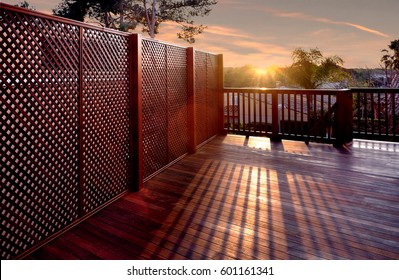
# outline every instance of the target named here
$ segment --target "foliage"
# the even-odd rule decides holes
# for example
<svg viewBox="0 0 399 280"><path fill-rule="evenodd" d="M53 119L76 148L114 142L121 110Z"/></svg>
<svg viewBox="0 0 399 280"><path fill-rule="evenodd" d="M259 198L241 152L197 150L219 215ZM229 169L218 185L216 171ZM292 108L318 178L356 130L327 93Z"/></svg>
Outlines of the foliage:
<svg viewBox="0 0 399 280"><path fill-rule="evenodd" d="M386 85L384 86L391 87L399 87L399 39L397 40L391 41L390 45L388 45L389 49L383 49L382 51L383 55L381 59L381 63L383 63L383 67L385 71L386 81Z"/></svg>
<svg viewBox="0 0 399 280"><path fill-rule="evenodd" d="M53 14L59 16L65 17L71 19L81 21L83 21L87 13L88 13L89 5L88 1L84 0L63 0L63 2L59 3L57 7L53 10Z"/></svg>
<svg viewBox="0 0 399 280"><path fill-rule="evenodd" d="M340 57L336 56L324 57L320 50L316 48L307 51L301 48L296 48L293 52L292 56L293 60L293 64L286 70L286 75L291 83L306 89L314 89L319 87L326 83L332 83L347 80L349 76L340 65L343 65L343 61Z"/></svg>
<svg viewBox="0 0 399 280"><path fill-rule="evenodd" d="M160 25L165 22L173 22L178 23L181 27L181 32L177 33L178 38L182 39L190 43L195 43L195 36L202 33L205 28L203 25L194 25L193 18L206 16L210 13L211 7L218 2L215 0L63 0L54 11L53 9L53 13L60 16L82 21L86 17L93 19L104 25L104 26L125 31L132 30L139 26L153 38L159 31Z"/></svg>
<svg viewBox="0 0 399 280"><path fill-rule="evenodd" d="M30 5L27 1L22 1L17 4L15 6L28 9L32 10L36 10L36 8L35 7Z"/></svg>

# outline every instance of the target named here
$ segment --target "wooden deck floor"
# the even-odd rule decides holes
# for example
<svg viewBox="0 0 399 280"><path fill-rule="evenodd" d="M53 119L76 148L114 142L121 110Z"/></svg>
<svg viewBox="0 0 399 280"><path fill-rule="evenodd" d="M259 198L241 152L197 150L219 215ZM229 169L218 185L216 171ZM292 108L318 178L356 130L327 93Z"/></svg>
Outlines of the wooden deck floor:
<svg viewBox="0 0 399 280"><path fill-rule="evenodd" d="M146 183L144 189L138 193L130 193L29 256L28 259L399 259L399 145L370 142L356 142L348 149L337 149L332 146L312 143L307 146L302 142L284 141L280 143L270 143L269 139L228 135L218 137L194 154L187 157Z"/></svg>

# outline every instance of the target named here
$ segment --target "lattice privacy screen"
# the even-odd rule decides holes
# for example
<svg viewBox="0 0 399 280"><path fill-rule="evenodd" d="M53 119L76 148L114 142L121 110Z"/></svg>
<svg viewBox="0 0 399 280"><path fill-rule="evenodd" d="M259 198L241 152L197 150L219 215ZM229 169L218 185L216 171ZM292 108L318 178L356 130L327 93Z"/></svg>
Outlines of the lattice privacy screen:
<svg viewBox="0 0 399 280"><path fill-rule="evenodd" d="M15 257L127 189L129 136L128 115L129 74L127 37L89 29L48 19L7 10L2 7L0 17L0 48L1 109L0 113L1 127L1 258L6 259ZM79 57L81 42L83 47L83 57ZM80 111L80 98L83 102Z"/></svg>
<svg viewBox="0 0 399 280"><path fill-rule="evenodd" d="M195 98L196 126L197 144L199 145L217 133L217 113L218 91L217 93L218 85L218 61L217 56L199 51L195 51L195 89L196 93Z"/></svg>
<svg viewBox="0 0 399 280"><path fill-rule="evenodd" d="M129 170L129 88L128 37L95 30L84 29L83 42L83 146L83 190L83 213L85 214L103 204L128 188Z"/></svg>
<svg viewBox="0 0 399 280"><path fill-rule="evenodd" d="M169 163L183 155L187 152L187 143L188 139L187 124L188 113L187 110L187 90L186 49L149 40L143 40L142 45L142 66L143 78L142 82L143 142L143 177L146 178L162 168Z"/></svg>
<svg viewBox="0 0 399 280"><path fill-rule="evenodd" d="M143 39L141 53L142 71L132 72L137 61L132 61L135 35L97 28L3 4L0 14L1 146L1 259L19 258L24 252L40 245L51 236L126 191L133 180L131 169L134 163L131 155L136 154L143 171L143 177L147 178L187 153L192 129L188 127L189 110L188 97L187 64L194 61L187 61L187 49L149 40ZM217 134L217 56L196 51L196 101L198 144ZM133 112L134 92L142 93L142 99L141 118L133 120ZM143 141L143 155L133 152L134 141L133 136L141 133ZM128 131L132 124L142 119L142 132ZM142 81L141 91L133 87L136 78Z"/></svg>

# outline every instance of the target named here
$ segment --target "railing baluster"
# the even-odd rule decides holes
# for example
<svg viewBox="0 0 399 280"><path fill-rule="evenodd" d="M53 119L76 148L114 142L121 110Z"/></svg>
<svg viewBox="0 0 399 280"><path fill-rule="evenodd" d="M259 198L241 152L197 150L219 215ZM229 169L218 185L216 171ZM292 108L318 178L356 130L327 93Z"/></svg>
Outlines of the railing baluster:
<svg viewBox="0 0 399 280"><path fill-rule="evenodd" d="M253 103L254 102L250 101L254 99L251 99L251 95L253 95L252 93L248 93L249 102L248 103L248 128L249 132L254 132L254 128L252 128L253 126L251 124L251 106Z"/></svg>
<svg viewBox="0 0 399 280"><path fill-rule="evenodd" d="M245 111L246 113L245 109L246 105L245 101L246 97L246 93L244 93L246 92L242 93L242 129L245 133L245 126L246 120Z"/></svg>
<svg viewBox="0 0 399 280"><path fill-rule="evenodd" d="M281 101L278 108L279 108L279 121L280 131L278 131L282 134L280 135L284 135L285 133L285 125L284 127L285 119L284 105L285 101L284 94L283 92L281 95ZM281 117L280 119L280 115L281 113Z"/></svg>
<svg viewBox="0 0 399 280"><path fill-rule="evenodd" d="M392 93L391 92L392 104L392 120L393 118L392 125L392 132L393 130L392 137L392 141L396 141L397 134L396 133L396 96Z"/></svg>
<svg viewBox="0 0 399 280"><path fill-rule="evenodd" d="M269 116L268 105L268 101L270 94L265 93L264 96L264 103L263 103L265 111L265 130L267 135L269 135L269 125L268 127L269 121Z"/></svg>
<svg viewBox="0 0 399 280"><path fill-rule="evenodd" d="M288 126L289 134L292 134L291 116L291 95L289 92L288 95L287 105L288 119Z"/></svg>
<svg viewBox="0 0 399 280"><path fill-rule="evenodd" d="M385 129L386 127L385 131L385 135L389 136L389 109L388 94L386 93L384 93L385 99Z"/></svg>

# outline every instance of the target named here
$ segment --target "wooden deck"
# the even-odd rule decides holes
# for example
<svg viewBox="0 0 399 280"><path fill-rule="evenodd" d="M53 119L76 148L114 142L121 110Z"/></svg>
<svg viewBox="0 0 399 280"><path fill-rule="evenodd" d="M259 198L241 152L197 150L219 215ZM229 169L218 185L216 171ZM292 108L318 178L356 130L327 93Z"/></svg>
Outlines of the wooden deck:
<svg viewBox="0 0 399 280"><path fill-rule="evenodd" d="M143 190L137 193L130 193L27 257L27 259L399 259L399 145L356 141L350 148L336 149L331 146L313 143L307 146L302 142L285 141L271 144L270 139L229 135L225 137L219 136L199 150L196 154L188 156L154 178L146 182Z"/></svg>

